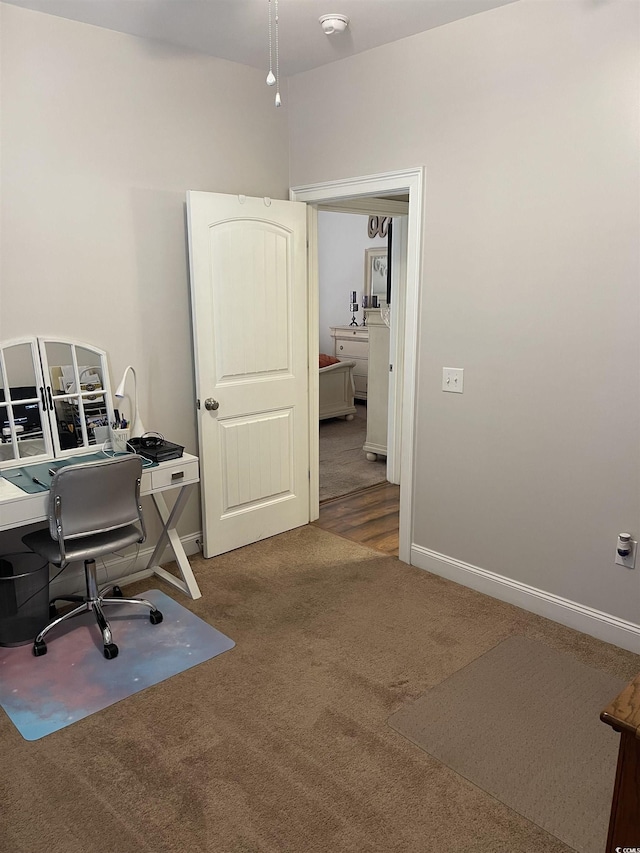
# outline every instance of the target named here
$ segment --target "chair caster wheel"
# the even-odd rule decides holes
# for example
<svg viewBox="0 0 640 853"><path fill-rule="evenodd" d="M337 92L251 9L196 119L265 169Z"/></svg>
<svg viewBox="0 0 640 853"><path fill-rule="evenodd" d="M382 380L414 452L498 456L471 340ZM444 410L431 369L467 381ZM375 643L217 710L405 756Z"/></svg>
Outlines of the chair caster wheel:
<svg viewBox="0 0 640 853"><path fill-rule="evenodd" d="M116 644L112 643L104 645L103 652L105 658L109 660L109 659L113 659L118 656L119 649Z"/></svg>
<svg viewBox="0 0 640 853"><path fill-rule="evenodd" d="M149 617L151 624L160 624L163 620L163 614L158 610L152 610Z"/></svg>
<svg viewBox="0 0 640 853"><path fill-rule="evenodd" d="M117 597L119 598L123 597L123 593L120 587L116 585L113 588L113 597Z"/></svg>
<svg viewBox="0 0 640 853"><path fill-rule="evenodd" d="M58 617L58 611L56 606L54 603L50 603L49 606L49 619L52 620Z"/></svg>
<svg viewBox="0 0 640 853"><path fill-rule="evenodd" d="M46 644L44 640L40 640L38 641L34 641L33 649L32 649L34 657L41 656L47 654L47 648Z"/></svg>

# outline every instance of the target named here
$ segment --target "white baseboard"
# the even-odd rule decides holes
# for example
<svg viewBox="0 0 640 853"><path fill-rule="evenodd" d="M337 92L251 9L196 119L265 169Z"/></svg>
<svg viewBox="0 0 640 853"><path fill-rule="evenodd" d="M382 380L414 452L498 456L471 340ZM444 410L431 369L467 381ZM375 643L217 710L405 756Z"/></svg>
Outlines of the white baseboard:
<svg viewBox="0 0 640 853"><path fill-rule="evenodd" d="M134 559L133 555L122 557L113 556L106 560L97 560L97 573L99 586L103 586L108 583L121 584L129 583L153 575L152 571L146 568L155 547L152 543L149 547L141 548ZM50 583L50 597L67 594L83 594L85 589L83 564L70 565L59 577ZM196 532L180 538L187 556L199 553L199 542L202 538L202 533ZM171 549L167 546L159 561L160 565L172 562L175 558ZM53 567L52 576L57 571Z"/></svg>
<svg viewBox="0 0 640 853"><path fill-rule="evenodd" d="M640 654L640 626L611 615L461 561L412 543L411 550L411 564L417 567L549 619L630 651Z"/></svg>

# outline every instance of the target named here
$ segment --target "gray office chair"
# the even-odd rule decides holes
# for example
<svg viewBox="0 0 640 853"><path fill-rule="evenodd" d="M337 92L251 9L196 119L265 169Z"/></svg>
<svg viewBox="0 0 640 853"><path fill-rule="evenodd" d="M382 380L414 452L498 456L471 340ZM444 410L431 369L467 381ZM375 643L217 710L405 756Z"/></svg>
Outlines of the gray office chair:
<svg viewBox="0 0 640 853"><path fill-rule="evenodd" d="M53 600L81 602L79 606L50 622L34 639L33 654L37 656L46 654L47 648L44 638L53 628L78 614L92 609L102 633L105 659L117 657L118 647L113 643L111 628L103 613L103 605L124 603L149 608L151 624L162 623L162 614L152 603L143 599L122 598L120 589L114 586L114 598L100 595L97 584L95 558L105 556L132 544L145 542L146 534L140 501L142 461L139 456L132 454L102 461L63 466L52 478L49 501L49 528L29 533L21 539L30 549L61 569L74 561L84 560L87 596L65 596Z"/></svg>

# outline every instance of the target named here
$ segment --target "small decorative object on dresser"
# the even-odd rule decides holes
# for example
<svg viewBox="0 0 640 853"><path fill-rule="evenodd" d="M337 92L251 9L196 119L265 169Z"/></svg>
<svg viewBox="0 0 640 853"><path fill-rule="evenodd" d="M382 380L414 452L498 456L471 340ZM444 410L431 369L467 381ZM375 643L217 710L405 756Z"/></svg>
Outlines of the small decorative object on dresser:
<svg viewBox="0 0 640 853"><path fill-rule="evenodd" d="M352 313L352 317L351 321L350 326L358 326L357 321L355 315L355 313L359 310L359 306L357 302L357 298L356 291L352 291L350 298L350 310Z"/></svg>
<svg viewBox="0 0 640 853"><path fill-rule="evenodd" d="M369 330L362 326L355 327L351 326L336 326L330 328L331 335L334 340L334 356L342 360L346 359L355 361L353 372L356 399L367 400Z"/></svg>

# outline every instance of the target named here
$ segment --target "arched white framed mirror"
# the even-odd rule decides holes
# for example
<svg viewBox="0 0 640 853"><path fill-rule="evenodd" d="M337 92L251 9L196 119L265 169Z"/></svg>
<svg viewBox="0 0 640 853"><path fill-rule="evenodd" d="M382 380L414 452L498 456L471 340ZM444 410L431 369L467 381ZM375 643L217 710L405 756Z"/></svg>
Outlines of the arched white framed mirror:
<svg viewBox="0 0 640 853"><path fill-rule="evenodd" d="M106 352L89 344L57 338L27 338L0 342L0 421L3 429L0 447L0 469L51 458L72 456L92 452L107 439L109 424L114 417Z"/></svg>

